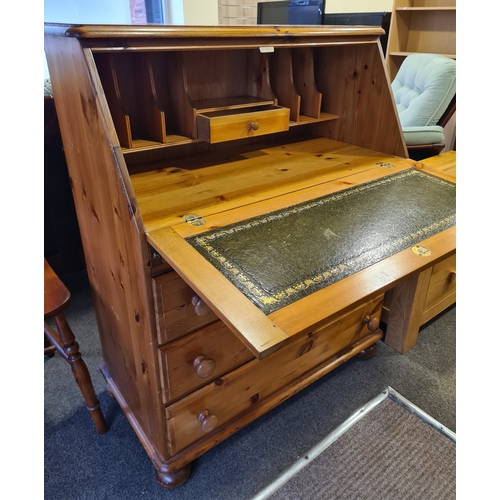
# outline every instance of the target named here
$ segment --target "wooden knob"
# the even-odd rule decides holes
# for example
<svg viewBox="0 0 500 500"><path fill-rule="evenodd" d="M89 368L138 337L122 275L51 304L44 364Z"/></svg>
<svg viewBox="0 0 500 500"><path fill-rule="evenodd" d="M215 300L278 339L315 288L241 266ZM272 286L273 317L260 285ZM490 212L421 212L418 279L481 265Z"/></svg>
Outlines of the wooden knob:
<svg viewBox="0 0 500 500"><path fill-rule="evenodd" d="M255 131L258 130L259 126L259 123L257 121L250 123L250 129Z"/></svg>
<svg viewBox="0 0 500 500"><path fill-rule="evenodd" d="M363 319L363 324L366 324L369 331L374 332L378 330L380 326L380 322L379 318L373 318L368 315Z"/></svg>
<svg viewBox="0 0 500 500"><path fill-rule="evenodd" d="M193 295L191 302L194 307L195 314L199 316L205 316L209 314L210 314L211 310L201 299L201 298L196 295Z"/></svg>
<svg viewBox="0 0 500 500"><path fill-rule="evenodd" d="M198 416L198 420L201 422L201 429L204 433L208 433L212 431L217 427L218 423L218 417L212 414L207 410L201 411Z"/></svg>
<svg viewBox="0 0 500 500"><path fill-rule="evenodd" d="M456 281L456 271L450 271L450 273L447 280L448 284L451 285L455 283Z"/></svg>
<svg viewBox="0 0 500 500"><path fill-rule="evenodd" d="M216 367L216 363L213 359L205 357L204 355L199 355L201 356L196 357L193 363L194 367L195 367L196 373L199 378L205 378L211 375L214 371Z"/></svg>

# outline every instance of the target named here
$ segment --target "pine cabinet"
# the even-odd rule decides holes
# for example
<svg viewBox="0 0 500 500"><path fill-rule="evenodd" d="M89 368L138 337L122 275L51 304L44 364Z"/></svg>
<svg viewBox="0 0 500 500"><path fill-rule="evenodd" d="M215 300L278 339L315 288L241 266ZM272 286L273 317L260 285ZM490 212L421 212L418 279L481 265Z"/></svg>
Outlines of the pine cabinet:
<svg viewBox="0 0 500 500"><path fill-rule="evenodd" d="M433 258L422 258L407 247L387 246L391 251L365 265L356 252L374 243L378 215L398 214L371 196L379 186L416 175L453 190L445 175L437 180L424 165L409 161L380 50L380 27L204 27L72 25L46 24L45 49L87 267L103 355L102 374L153 463L160 483L167 488L180 486L189 477L191 461L353 356L370 357L382 335L380 321L386 291L454 253L454 224L421 235ZM341 216L322 216L322 206L366 193L362 199L373 203L357 226L350 219L350 209L343 216L343 230L350 240L342 249L349 255L341 262L329 262L337 240L344 241L336 226ZM230 243L220 252L214 237ZM314 213L306 224L300 224L304 212ZM243 235L243 239L223 239Z"/></svg>

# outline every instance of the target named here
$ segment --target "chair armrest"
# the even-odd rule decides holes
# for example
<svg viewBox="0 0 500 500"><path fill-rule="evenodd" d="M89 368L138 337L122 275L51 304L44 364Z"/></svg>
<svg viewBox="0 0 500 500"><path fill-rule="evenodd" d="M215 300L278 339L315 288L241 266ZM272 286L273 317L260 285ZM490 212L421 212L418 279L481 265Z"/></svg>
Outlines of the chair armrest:
<svg viewBox="0 0 500 500"><path fill-rule="evenodd" d="M443 127L435 125L436 126L408 127L403 127L403 133L406 145L408 146L424 144L435 144L444 142L444 131Z"/></svg>

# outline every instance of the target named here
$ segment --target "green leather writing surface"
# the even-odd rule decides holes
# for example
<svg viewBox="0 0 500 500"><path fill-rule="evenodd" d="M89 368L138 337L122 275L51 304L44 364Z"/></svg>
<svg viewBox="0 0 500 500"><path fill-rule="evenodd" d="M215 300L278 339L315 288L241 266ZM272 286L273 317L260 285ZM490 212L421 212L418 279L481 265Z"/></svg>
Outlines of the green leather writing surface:
<svg viewBox="0 0 500 500"><path fill-rule="evenodd" d="M185 239L266 314L278 309L388 257L456 224L456 188L454 184L415 169L409 169L404 171L264 215L190 237Z"/></svg>

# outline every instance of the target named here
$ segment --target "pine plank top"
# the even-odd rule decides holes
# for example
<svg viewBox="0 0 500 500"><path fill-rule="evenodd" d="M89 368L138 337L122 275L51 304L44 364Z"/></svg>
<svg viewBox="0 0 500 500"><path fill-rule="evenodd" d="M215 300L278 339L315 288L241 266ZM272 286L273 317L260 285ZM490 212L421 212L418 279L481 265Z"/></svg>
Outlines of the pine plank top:
<svg viewBox="0 0 500 500"><path fill-rule="evenodd" d="M421 161L421 163L428 167L438 170L449 175L455 179L456 177L456 152L451 150L444 153L439 154Z"/></svg>
<svg viewBox="0 0 500 500"><path fill-rule="evenodd" d="M261 25L255 26L193 26L151 25L112 25L90 24L79 24L45 23L45 33L58 36L82 38L141 38L148 37L161 38L198 37L202 38L253 37L266 37L315 36L321 35L334 36L383 35L384 31L381 27L371 26L330 26L326 25L316 26L307 25L307 26L290 25L282 26Z"/></svg>
<svg viewBox="0 0 500 500"><path fill-rule="evenodd" d="M393 157L364 148L325 138L318 138L287 144L227 152L160 162L150 171L132 175L131 179L144 224L147 232L182 222L185 214L193 213L202 216L254 203L259 200L273 197L350 175L356 172L374 168L382 168L377 164L391 163L412 166L414 161Z"/></svg>

